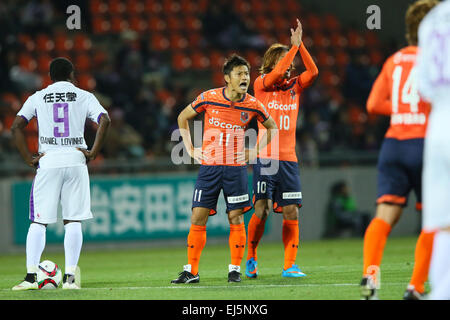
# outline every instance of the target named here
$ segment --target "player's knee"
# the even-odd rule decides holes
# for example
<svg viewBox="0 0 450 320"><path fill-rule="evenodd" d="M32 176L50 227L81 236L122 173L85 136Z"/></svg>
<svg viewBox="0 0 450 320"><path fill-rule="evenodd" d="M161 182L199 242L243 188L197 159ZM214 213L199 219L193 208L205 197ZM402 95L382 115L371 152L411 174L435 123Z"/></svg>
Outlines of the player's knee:
<svg viewBox="0 0 450 320"><path fill-rule="evenodd" d="M389 225L394 226L399 220L402 213L402 208L400 205L396 205L384 203L380 203L377 207L376 213L376 217L388 223Z"/></svg>
<svg viewBox="0 0 450 320"><path fill-rule="evenodd" d="M244 220L242 210L233 210L228 213L228 219L230 224L240 224L244 222Z"/></svg>
<svg viewBox="0 0 450 320"><path fill-rule="evenodd" d="M191 224L201 226L205 226L207 222L209 215L210 209L198 207L194 207L196 208L193 208L191 219Z"/></svg>
<svg viewBox="0 0 450 320"><path fill-rule="evenodd" d="M269 202L266 200L263 199L261 200L256 201L255 206L255 214L259 219L263 220L267 218L270 212Z"/></svg>
<svg viewBox="0 0 450 320"><path fill-rule="evenodd" d="M296 205L289 205L283 207L283 218L286 220L298 220L298 211L299 213L298 206Z"/></svg>

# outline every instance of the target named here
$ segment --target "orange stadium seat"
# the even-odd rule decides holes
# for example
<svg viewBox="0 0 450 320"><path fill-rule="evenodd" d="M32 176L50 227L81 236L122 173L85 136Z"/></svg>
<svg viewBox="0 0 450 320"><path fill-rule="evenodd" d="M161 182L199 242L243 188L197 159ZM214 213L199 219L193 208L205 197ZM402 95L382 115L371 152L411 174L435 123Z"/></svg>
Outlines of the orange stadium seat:
<svg viewBox="0 0 450 320"><path fill-rule="evenodd" d="M351 30L347 32L348 45L351 49L363 47L365 43L364 38L360 35L358 31L354 30Z"/></svg>
<svg viewBox="0 0 450 320"><path fill-rule="evenodd" d="M150 31L155 32L161 32L165 30L167 25L165 21L162 19L156 16L153 15L148 18L148 27Z"/></svg>
<svg viewBox="0 0 450 320"><path fill-rule="evenodd" d="M252 69L257 69L260 67L262 60L262 58L260 54L256 51L251 50L251 51L246 52L245 57L246 55L246 58L250 64Z"/></svg>
<svg viewBox="0 0 450 320"><path fill-rule="evenodd" d="M88 91L92 91L95 87L96 86L96 82L95 80L90 74L86 73L82 73L77 76L77 78L78 86L83 89Z"/></svg>
<svg viewBox="0 0 450 320"><path fill-rule="evenodd" d="M256 28L261 32L267 31L269 30L273 30L274 26L272 20L267 17L263 15L258 15L255 19Z"/></svg>
<svg viewBox="0 0 450 320"><path fill-rule="evenodd" d="M285 3L282 2L277 0L271 0L269 1L268 2L268 11L272 13L273 14L279 15L283 10L284 12Z"/></svg>
<svg viewBox="0 0 450 320"><path fill-rule="evenodd" d="M259 14L265 12L267 8L266 4L264 1L256 0L252 0L250 1L251 5L251 11L256 14Z"/></svg>
<svg viewBox="0 0 450 320"><path fill-rule="evenodd" d="M323 85L333 87L339 84L340 80L338 76L330 70L328 69L322 69L319 74L319 79Z"/></svg>
<svg viewBox="0 0 450 320"><path fill-rule="evenodd" d="M36 44L36 50L38 51L45 52L50 51L54 49L54 43L52 39L46 34L40 33L42 34L38 34L35 40Z"/></svg>
<svg viewBox="0 0 450 320"><path fill-rule="evenodd" d="M166 18L167 24L167 28L171 31L178 31L183 27L182 25L182 21L179 17L174 15L171 15Z"/></svg>
<svg viewBox="0 0 450 320"><path fill-rule="evenodd" d="M52 84L52 81L50 77L48 72L46 73L41 74L41 88L45 88L49 85Z"/></svg>
<svg viewBox="0 0 450 320"><path fill-rule="evenodd" d="M329 31L331 32L335 31L339 31L340 27L340 23L338 19L335 15L331 14L326 14L323 18L325 28Z"/></svg>
<svg viewBox="0 0 450 320"><path fill-rule="evenodd" d="M211 50L209 57L212 69L221 69L223 66L225 60L225 56L224 55L221 51L213 50L212 52Z"/></svg>
<svg viewBox="0 0 450 320"><path fill-rule="evenodd" d="M172 14L178 14L181 10L181 6L179 2L178 1L170 0L163 0L163 8L164 12Z"/></svg>
<svg viewBox="0 0 450 320"><path fill-rule="evenodd" d="M287 11L288 12L296 14L294 15L299 15L300 13L301 7L299 3L299 1L295 0L287 0L285 4Z"/></svg>
<svg viewBox="0 0 450 320"><path fill-rule="evenodd" d="M179 72L185 71L187 69L191 67L192 63L191 59L185 54L181 52L175 52L172 57L172 65L175 70Z"/></svg>
<svg viewBox="0 0 450 320"><path fill-rule="evenodd" d="M233 3L233 7L235 12L239 14L244 15L251 14L252 10L252 8L249 2L248 1L234 0Z"/></svg>
<svg viewBox="0 0 450 320"><path fill-rule="evenodd" d="M148 13L155 15L156 15L162 12L163 10L163 8L159 0L146 0L145 3L144 10Z"/></svg>
<svg viewBox="0 0 450 320"><path fill-rule="evenodd" d="M124 13L126 9L126 5L122 2L124 1L116 0L109 0L108 3L108 9L109 13L114 14L120 14Z"/></svg>
<svg viewBox="0 0 450 320"><path fill-rule="evenodd" d="M119 15L115 15L111 17L111 31L115 33L120 33L123 31L128 29L128 20L123 17Z"/></svg>
<svg viewBox="0 0 450 320"><path fill-rule="evenodd" d="M80 72L85 72L90 71L91 67L91 57L88 55L84 53L80 53L82 54L78 54L75 58L75 65L76 69Z"/></svg>
<svg viewBox="0 0 450 320"><path fill-rule="evenodd" d="M330 36L331 46L334 48L344 48L348 45L348 41L341 33L337 32L333 32Z"/></svg>
<svg viewBox="0 0 450 320"><path fill-rule="evenodd" d="M30 35L24 34L19 34L18 39L20 44L22 44L25 48L25 49L29 51L33 51L35 48L35 44L33 40Z"/></svg>
<svg viewBox="0 0 450 320"><path fill-rule="evenodd" d="M189 33L187 36L188 41L190 49L195 49L200 47L203 40L201 33Z"/></svg>
<svg viewBox="0 0 450 320"><path fill-rule="evenodd" d="M202 23L200 19L194 15L189 15L184 17L184 27L190 32L194 32L199 31L202 27Z"/></svg>
<svg viewBox="0 0 450 320"><path fill-rule="evenodd" d="M198 9L197 3L195 1L191 0L181 0L180 4L181 6L181 10L183 13L184 14L189 14L196 13L196 12Z"/></svg>
<svg viewBox="0 0 450 320"><path fill-rule="evenodd" d="M89 2L91 14L103 14L107 12L108 10L108 5L104 2L101 0L93 0L89 1Z"/></svg>
<svg viewBox="0 0 450 320"><path fill-rule="evenodd" d="M139 14L143 12L144 10L144 3L138 0L127 0L126 5L126 11L130 14Z"/></svg>
<svg viewBox="0 0 450 320"><path fill-rule="evenodd" d="M168 49L170 44L169 40L164 36L160 34L156 33L154 33L151 38L151 48L157 51L163 51Z"/></svg>
<svg viewBox="0 0 450 320"><path fill-rule="evenodd" d="M139 33L144 32L147 30L147 22L141 17L139 15L133 14L129 19L129 25L131 29Z"/></svg>
<svg viewBox="0 0 450 320"><path fill-rule="evenodd" d="M222 71L214 71L212 75L212 81L214 86L216 87L220 87L225 85L224 75L223 75Z"/></svg>
<svg viewBox="0 0 450 320"><path fill-rule="evenodd" d="M307 15L306 22L303 26L303 29L307 31L307 32L320 31L320 30L322 27L322 23L321 19L318 15L311 13L310 13Z"/></svg>
<svg viewBox="0 0 450 320"><path fill-rule="evenodd" d="M74 37L73 42L74 40L74 50L79 51L86 51L91 49L92 45L92 43L89 37L85 34L81 33L77 33Z"/></svg>
<svg viewBox="0 0 450 320"><path fill-rule="evenodd" d="M73 42L72 40L68 38L66 34L62 32L59 32L54 35L55 50L59 52L63 52L70 51L73 47Z"/></svg>
<svg viewBox="0 0 450 320"><path fill-rule="evenodd" d="M108 33L111 29L111 24L108 19L107 19L102 16L98 16L98 15L93 17L93 21L92 23L93 29L93 33L96 34L103 34Z"/></svg>
<svg viewBox="0 0 450 320"><path fill-rule="evenodd" d="M37 70L41 73L48 73L49 71L50 62L52 61L52 57L50 55L46 54L41 54L37 59Z"/></svg>
<svg viewBox="0 0 450 320"><path fill-rule="evenodd" d="M30 54L26 53L21 53L20 55L19 53L18 62L20 67L25 70L28 71L32 72L35 71L37 67L37 63Z"/></svg>
<svg viewBox="0 0 450 320"><path fill-rule="evenodd" d="M339 67L344 67L350 62L350 58L347 52L343 50L338 50L337 52L336 50L335 57L336 65Z"/></svg>
<svg viewBox="0 0 450 320"><path fill-rule="evenodd" d="M372 31L366 31L364 35L365 43L367 47L372 48L380 46L380 42L376 32Z"/></svg>
<svg viewBox="0 0 450 320"><path fill-rule="evenodd" d="M200 51L194 51L191 55L190 59L191 59L192 64L192 68L195 70L205 70L209 68L210 66L210 61L208 57Z"/></svg>
<svg viewBox="0 0 450 320"><path fill-rule="evenodd" d="M170 43L170 49L173 50L180 50L185 49L188 47L189 43L187 39L183 36L180 34L172 34L169 39Z"/></svg>

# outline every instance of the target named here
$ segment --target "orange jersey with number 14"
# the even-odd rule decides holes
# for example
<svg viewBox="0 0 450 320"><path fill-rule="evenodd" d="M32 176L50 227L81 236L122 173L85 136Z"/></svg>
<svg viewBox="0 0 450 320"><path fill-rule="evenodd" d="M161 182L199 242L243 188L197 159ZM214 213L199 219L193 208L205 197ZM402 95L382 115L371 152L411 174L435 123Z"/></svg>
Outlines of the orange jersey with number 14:
<svg viewBox="0 0 450 320"><path fill-rule="evenodd" d="M373 86L367 102L367 109L369 113L391 116L390 126L385 136L387 138L394 138L400 140L412 139L425 137L427 123L430 110L430 105L420 98L417 88L417 76L415 64L418 48L415 46L409 46L402 49L390 57L385 63Z"/></svg>

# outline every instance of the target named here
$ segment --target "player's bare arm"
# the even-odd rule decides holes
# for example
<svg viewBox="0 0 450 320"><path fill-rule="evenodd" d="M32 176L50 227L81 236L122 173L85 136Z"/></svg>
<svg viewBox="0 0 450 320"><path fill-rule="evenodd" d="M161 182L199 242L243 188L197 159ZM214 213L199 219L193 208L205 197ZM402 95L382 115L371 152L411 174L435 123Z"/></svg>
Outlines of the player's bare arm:
<svg viewBox="0 0 450 320"><path fill-rule="evenodd" d="M193 108L190 103L186 108L182 110L177 119L178 124L180 131L181 136L187 151L191 158L196 160L201 163L203 159L202 150L201 148L194 148L191 137L189 126L189 121L195 118L198 114Z"/></svg>
<svg viewBox="0 0 450 320"><path fill-rule="evenodd" d="M248 162L252 163L257 157L258 156L260 151L264 149L272 140L278 133L278 128L276 124L276 123L271 116L261 124L267 129L258 143L255 147L256 148L246 149L245 154L245 161Z"/></svg>
<svg viewBox="0 0 450 320"><path fill-rule="evenodd" d="M43 153L36 156L33 156L28 149L25 136L24 130L28 123L25 119L20 116L17 116L14 121L11 128L13 140L26 164L32 167L37 167L40 158L44 155Z"/></svg>
<svg viewBox="0 0 450 320"><path fill-rule="evenodd" d="M91 150L82 149L78 148L85 156L86 157L86 161L88 162L95 159L103 145L107 134L108 129L110 125L111 121L108 115L106 114L102 114L101 119L100 117L99 125L94 142L93 146Z"/></svg>

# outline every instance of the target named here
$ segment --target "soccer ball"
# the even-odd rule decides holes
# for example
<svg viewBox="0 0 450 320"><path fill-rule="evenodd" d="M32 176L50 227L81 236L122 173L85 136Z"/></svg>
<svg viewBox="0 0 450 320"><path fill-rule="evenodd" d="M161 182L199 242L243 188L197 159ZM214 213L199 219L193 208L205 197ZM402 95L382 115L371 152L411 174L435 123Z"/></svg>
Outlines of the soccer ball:
<svg viewBox="0 0 450 320"><path fill-rule="evenodd" d="M45 260L40 263L38 267L37 277L38 285L38 289L57 289L62 279L62 274L61 270L58 265L51 261Z"/></svg>

